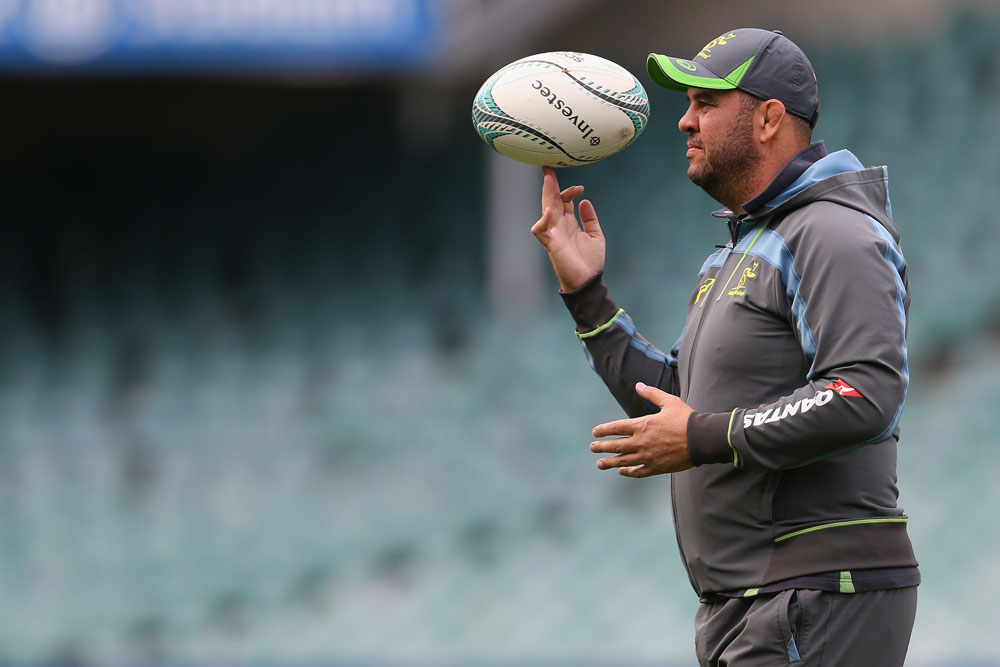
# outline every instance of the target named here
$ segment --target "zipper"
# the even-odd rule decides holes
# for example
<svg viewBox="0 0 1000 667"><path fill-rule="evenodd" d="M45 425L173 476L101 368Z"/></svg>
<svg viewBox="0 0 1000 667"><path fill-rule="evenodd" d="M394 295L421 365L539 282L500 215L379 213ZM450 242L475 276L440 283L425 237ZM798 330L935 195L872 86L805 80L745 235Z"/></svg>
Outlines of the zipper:
<svg viewBox="0 0 1000 667"><path fill-rule="evenodd" d="M740 226L741 220L734 216L727 219L727 224L731 237L731 244L734 249L738 240L738 231Z"/></svg>
<svg viewBox="0 0 1000 667"><path fill-rule="evenodd" d="M762 223L755 236L745 252L740 255L737 264L716 299L709 299L711 291L717 285L714 281L705 296L707 302L715 302L720 300L725 290L749 253L771 221L772 216L768 216ZM697 347L697 343L703 323L708 316L711 305L703 303L700 316L692 338L691 351L688 358L686 386L690 393L690 381ZM733 250L737 244L736 240L742 221L731 219L728 222L733 241ZM720 272L725 271L731 258L735 256L735 252L731 252L725 263L720 268Z"/></svg>
<svg viewBox="0 0 1000 667"><path fill-rule="evenodd" d="M737 265L727 280L722 289L717 296L716 301L720 300L725 292L726 289L738 271L754 246L770 222L770 218L768 217L760 227L746 250L742 255Z"/></svg>
<svg viewBox="0 0 1000 667"><path fill-rule="evenodd" d="M692 338L691 351L688 359L686 385L689 394L691 376L694 358L697 347L697 343L703 323L708 314L709 307L704 302L700 309L701 313ZM727 225L731 238L731 242L730 246L735 249L737 242L737 237L740 224L740 220L735 216L731 215L727 217ZM710 294L712 289L717 279L716 278L709 287L705 296L705 302L711 302ZM719 270L721 275L733 254L732 251L722 266Z"/></svg>

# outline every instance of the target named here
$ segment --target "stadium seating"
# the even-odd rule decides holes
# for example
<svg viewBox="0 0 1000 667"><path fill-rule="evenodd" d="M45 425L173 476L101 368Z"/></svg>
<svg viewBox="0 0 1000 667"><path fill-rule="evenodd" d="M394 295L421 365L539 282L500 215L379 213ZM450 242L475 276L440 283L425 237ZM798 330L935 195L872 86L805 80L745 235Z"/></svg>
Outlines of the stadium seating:
<svg viewBox="0 0 1000 667"><path fill-rule="evenodd" d="M462 159L415 154L381 168L380 178L330 163L319 117L273 135L258 156L225 156L220 167L178 156L150 165L121 160L88 177L84 157L50 177L68 188L65 198L46 198L50 185L17 180L5 186L11 218L38 221L13 232L0 253L0 319L0 661L99 664L142 661L308 664L557 662L561 664L688 663L693 597L672 537L667 479L636 482L596 471L587 448L591 426L621 414L590 371L556 296L536 319L512 323L492 318L483 295L480 172L481 147L464 125L448 148ZM997 471L995 380L1000 363L996 332L1000 288L991 200L1000 172L1000 76L992 47L1000 14L962 14L932 43L815 51L823 103L818 135L832 148L851 147L865 163L887 163L913 287L910 340L913 386L903 423L899 482L925 578L913 663L989 659L998 583L993 573ZM608 283L649 338L665 348L677 337L694 270L726 235L710 200L681 178L681 142L671 122L662 121L624 155L588 168L585 176L610 240ZM124 191L134 226L101 221L101 207ZM663 120L675 112L665 100L656 113ZM385 197L384 182L398 183L399 192ZM75 214L93 226L68 225Z"/></svg>

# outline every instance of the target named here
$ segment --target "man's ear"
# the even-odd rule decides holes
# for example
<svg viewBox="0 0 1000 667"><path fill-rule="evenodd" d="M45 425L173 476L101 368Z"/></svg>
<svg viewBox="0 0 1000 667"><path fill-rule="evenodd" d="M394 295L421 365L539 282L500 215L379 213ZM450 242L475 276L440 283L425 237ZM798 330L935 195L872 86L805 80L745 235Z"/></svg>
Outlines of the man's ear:
<svg viewBox="0 0 1000 667"><path fill-rule="evenodd" d="M767 143L773 140L782 124L786 114L786 109L782 102L776 99L771 99L762 103L758 108L755 120L755 133L761 143Z"/></svg>

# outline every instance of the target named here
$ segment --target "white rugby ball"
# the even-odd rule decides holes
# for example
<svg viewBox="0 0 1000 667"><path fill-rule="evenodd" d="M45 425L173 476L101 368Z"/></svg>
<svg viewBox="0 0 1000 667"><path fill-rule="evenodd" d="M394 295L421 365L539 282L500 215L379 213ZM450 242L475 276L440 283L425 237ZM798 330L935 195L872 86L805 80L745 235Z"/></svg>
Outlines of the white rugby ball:
<svg viewBox="0 0 1000 667"><path fill-rule="evenodd" d="M519 161L540 166L563 167L589 164L619 152L634 141L644 129L650 112L647 94L640 82L626 69L604 58L584 53L562 51L543 53L522 58L500 69L486 80L475 97L472 110L473 123L483 140L501 154Z"/></svg>

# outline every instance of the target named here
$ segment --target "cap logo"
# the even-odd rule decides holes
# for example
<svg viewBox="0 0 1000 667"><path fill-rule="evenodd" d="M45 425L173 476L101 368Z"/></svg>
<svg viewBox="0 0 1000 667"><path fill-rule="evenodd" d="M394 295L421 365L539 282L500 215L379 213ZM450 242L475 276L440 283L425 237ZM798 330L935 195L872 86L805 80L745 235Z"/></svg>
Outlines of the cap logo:
<svg viewBox="0 0 1000 667"><path fill-rule="evenodd" d="M691 62L686 60L682 60L678 59L676 62L679 66L692 72L697 71L697 65Z"/></svg>
<svg viewBox="0 0 1000 667"><path fill-rule="evenodd" d="M715 46L727 44L729 39L734 39L736 36L734 32L730 32L730 33L722 35L705 45L696 57L707 59L711 57L711 51Z"/></svg>

